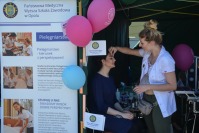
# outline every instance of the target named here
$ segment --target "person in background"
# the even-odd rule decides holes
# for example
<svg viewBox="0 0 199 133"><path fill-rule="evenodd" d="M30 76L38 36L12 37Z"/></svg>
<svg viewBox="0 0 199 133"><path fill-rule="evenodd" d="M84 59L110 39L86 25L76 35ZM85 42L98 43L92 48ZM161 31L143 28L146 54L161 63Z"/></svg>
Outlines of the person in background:
<svg viewBox="0 0 199 133"><path fill-rule="evenodd" d="M29 89L33 89L33 79L32 70L29 68L27 68L26 71L25 79L27 84L27 88Z"/></svg>
<svg viewBox="0 0 199 133"><path fill-rule="evenodd" d="M9 76L12 72L14 75L12 68L9 68Z"/></svg>
<svg viewBox="0 0 199 133"><path fill-rule="evenodd" d="M2 49L3 55L6 55L5 46L5 42L8 35L8 33L2 33Z"/></svg>
<svg viewBox="0 0 199 133"><path fill-rule="evenodd" d="M4 89L9 88L9 76L8 69L4 67L3 70L4 74L3 72L3 79Z"/></svg>
<svg viewBox="0 0 199 133"><path fill-rule="evenodd" d="M116 86L115 86L113 78L109 75L109 71L113 68L115 67L115 58L109 53L105 56L99 56L97 60L99 64L96 66L100 66L100 70L97 72L92 80L92 84L90 89L88 91L88 95L89 99L88 106L89 112L103 115L106 117L105 122L105 131L109 131L115 133L125 133L132 132L134 125L134 119L133 121L134 115L129 111L125 111L120 105L117 99L116 98Z"/></svg>
<svg viewBox="0 0 199 133"><path fill-rule="evenodd" d="M14 74L12 73L10 73L9 82L9 88L13 88L14 89L16 85L16 81L17 82Z"/></svg>
<svg viewBox="0 0 199 133"><path fill-rule="evenodd" d="M32 49L31 42L27 37L24 41L24 45L25 45L23 48L23 55L26 56L32 56L33 54L32 53Z"/></svg>
<svg viewBox="0 0 199 133"><path fill-rule="evenodd" d="M2 44L4 44L7 36L9 34L5 33L2 33Z"/></svg>
<svg viewBox="0 0 199 133"><path fill-rule="evenodd" d="M26 127L27 129L27 133L33 133L33 115L27 110L23 107L17 102L14 102L13 105L14 109L17 111L17 115L18 119L17 123L15 123L14 127L18 126L18 125L20 122L20 120L24 121L25 119L25 122L22 127L21 126L20 133L22 133L25 129Z"/></svg>
<svg viewBox="0 0 199 133"><path fill-rule="evenodd" d="M4 55L9 56L14 56L13 49L17 49L17 46L15 45L16 39L16 33L10 33L4 42L6 54Z"/></svg>
<svg viewBox="0 0 199 133"><path fill-rule="evenodd" d="M143 99L151 103L156 104L149 115L145 115L144 118L147 126L150 133L172 133L172 129L171 118L172 114L176 111L176 103L174 93L177 87L175 71L175 62L171 55L166 50L161 44L162 42L162 36L160 32L152 28L145 28L139 33L140 41L139 47L142 49L133 49L122 47L111 47L108 51L114 55L118 51L122 53L136 56L143 57L142 62L141 70L140 84L133 89L137 94L141 95Z"/></svg>

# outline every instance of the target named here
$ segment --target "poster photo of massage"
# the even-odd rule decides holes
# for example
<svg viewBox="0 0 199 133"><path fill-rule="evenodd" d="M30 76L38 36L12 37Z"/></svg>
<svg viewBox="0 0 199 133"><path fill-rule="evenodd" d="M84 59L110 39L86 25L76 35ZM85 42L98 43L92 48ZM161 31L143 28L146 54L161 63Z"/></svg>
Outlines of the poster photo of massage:
<svg viewBox="0 0 199 133"><path fill-rule="evenodd" d="M33 133L33 100L31 99L4 99L4 118L3 123L4 129L3 133Z"/></svg>

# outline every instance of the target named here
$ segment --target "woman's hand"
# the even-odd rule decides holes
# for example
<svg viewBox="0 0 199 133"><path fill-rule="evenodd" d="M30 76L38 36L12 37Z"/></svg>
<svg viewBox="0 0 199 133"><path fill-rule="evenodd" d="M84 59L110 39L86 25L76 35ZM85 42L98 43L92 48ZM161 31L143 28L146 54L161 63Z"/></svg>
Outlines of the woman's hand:
<svg viewBox="0 0 199 133"><path fill-rule="evenodd" d="M138 94L140 94L148 90L150 90L150 85L141 85L137 86L132 90Z"/></svg>
<svg viewBox="0 0 199 133"><path fill-rule="evenodd" d="M134 115L130 112L124 112L123 114L122 112L122 116L125 120L126 119L132 120L134 117Z"/></svg>
<svg viewBox="0 0 199 133"><path fill-rule="evenodd" d="M117 47L111 47L107 50L112 54L110 55L114 55L117 51Z"/></svg>
<svg viewBox="0 0 199 133"><path fill-rule="evenodd" d="M23 128L21 128L20 131L20 133L23 133Z"/></svg>

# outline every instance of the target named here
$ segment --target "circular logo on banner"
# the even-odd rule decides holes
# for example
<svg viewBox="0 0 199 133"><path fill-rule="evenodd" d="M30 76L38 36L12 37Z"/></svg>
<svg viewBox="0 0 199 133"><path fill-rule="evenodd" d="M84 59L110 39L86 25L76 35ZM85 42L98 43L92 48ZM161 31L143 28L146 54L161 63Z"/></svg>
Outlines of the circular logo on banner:
<svg viewBox="0 0 199 133"><path fill-rule="evenodd" d="M95 122L96 120L96 118L93 114L92 116L91 114L90 119L91 122Z"/></svg>
<svg viewBox="0 0 199 133"><path fill-rule="evenodd" d="M94 42L92 45L93 48L96 49L100 46L99 45L97 42Z"/></svg>
<svg viewBox="0 0 199 133"><path fill-rule="evenodd" d="M13 3L11 2L9 2L5 4L3 8L4 15L8 18L13 18L17 15L18 11L18 10L17 6Z"/></svg>

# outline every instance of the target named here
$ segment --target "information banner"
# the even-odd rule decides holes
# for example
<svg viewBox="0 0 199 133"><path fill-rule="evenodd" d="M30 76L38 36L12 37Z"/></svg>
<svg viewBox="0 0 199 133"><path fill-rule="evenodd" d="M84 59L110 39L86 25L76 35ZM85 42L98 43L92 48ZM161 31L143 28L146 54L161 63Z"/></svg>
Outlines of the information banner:
<svg viewBox="0 0 199 133"><path fill-rule="evenodd" d="M64 85L62 79L62 73L64 68L70 65L77 65L77 47L70 42L67 37L63 35L62 23L66 21L71 17L77 14L77 0L1 0L0 5L0 27L1 59L1 107L1 132L4 133L78 133L78 104L77 97L78 95L76 90L71 90Z"/></svg>

